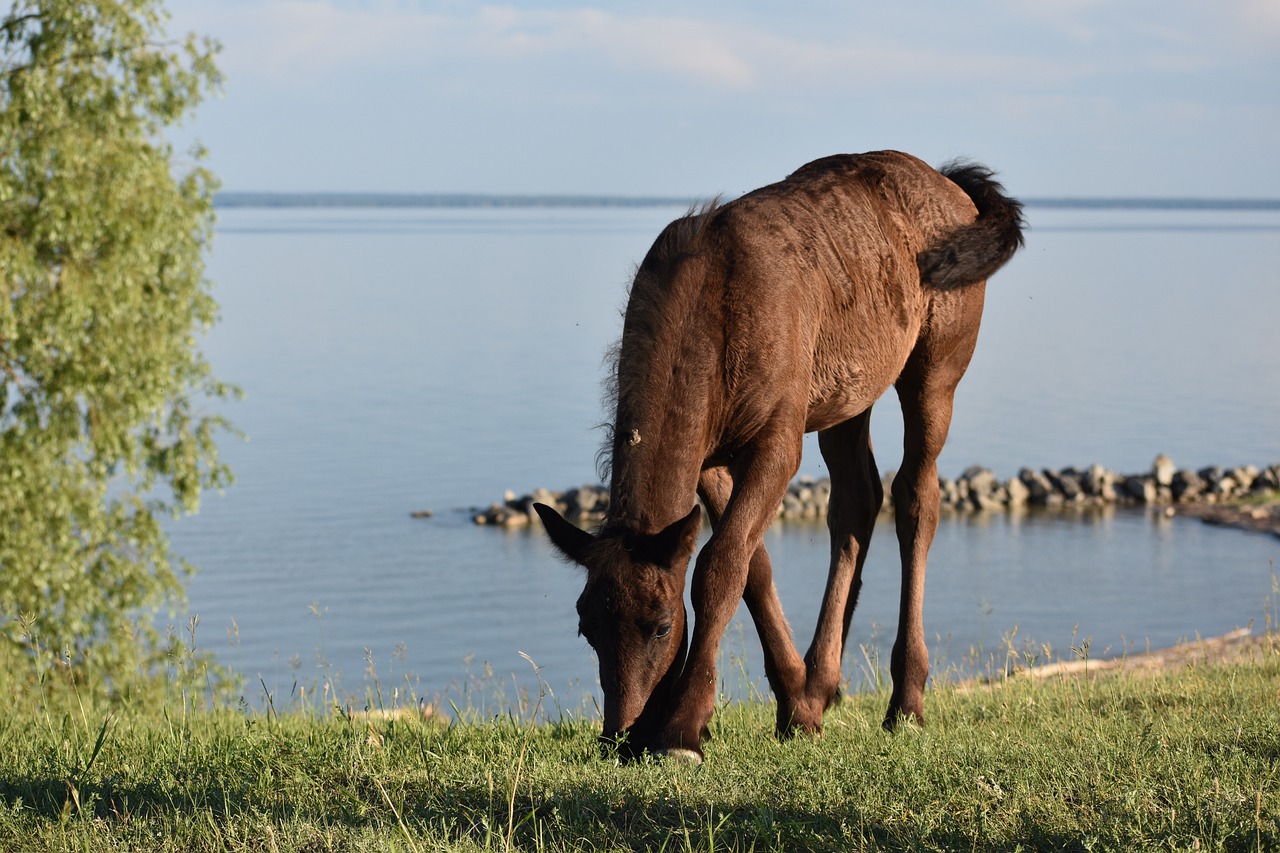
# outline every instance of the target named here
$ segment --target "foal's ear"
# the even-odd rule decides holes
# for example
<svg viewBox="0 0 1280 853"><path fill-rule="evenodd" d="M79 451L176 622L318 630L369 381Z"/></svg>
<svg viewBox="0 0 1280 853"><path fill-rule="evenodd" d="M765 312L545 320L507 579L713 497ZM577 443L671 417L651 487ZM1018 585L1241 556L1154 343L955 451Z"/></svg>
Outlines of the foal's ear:
<svg viewBox="0 0 1280 853"><path fill-rule="evenodd" d="M683 518L673 523L645 543L646 558L653 563L668 569L673 569L691 554L695 546L701 522L701 509L696 503L691 512Z"/></svg>
<svg viewBox="0 0 1280 853"><path fill-rule="evenodd" d="M582 566L586 550L594 539L590 534L564 519L554 508L541 503L534 503L533 507L541 519L552 544L560 551L563 556Z"/></svg>

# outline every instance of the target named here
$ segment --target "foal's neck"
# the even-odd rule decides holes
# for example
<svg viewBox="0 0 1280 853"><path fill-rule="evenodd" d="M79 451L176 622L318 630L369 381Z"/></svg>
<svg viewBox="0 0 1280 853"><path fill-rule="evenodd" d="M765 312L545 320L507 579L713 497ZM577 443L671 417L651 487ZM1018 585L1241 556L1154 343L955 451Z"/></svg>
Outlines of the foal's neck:
<svg viewBox="0 0 1280 853"><path fill-rule="evenodd" d="M688 418L689 410L686 406L665 407L645 412L640 416L627 416L620 408L613 445L610 505L606 526L622 527L640 533L656 533L688 514L697 499L697 484L706 452L706 430L702 417Z"/></svg>

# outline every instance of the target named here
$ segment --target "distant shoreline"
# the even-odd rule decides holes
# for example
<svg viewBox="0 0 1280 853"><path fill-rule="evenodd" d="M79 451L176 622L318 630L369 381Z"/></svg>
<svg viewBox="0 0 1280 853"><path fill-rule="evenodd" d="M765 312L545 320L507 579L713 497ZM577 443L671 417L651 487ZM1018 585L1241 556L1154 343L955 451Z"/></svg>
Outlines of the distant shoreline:
<svg viewBox="0 0 1280 853"><path fill-rule="evenodd" d="M322 192L310 193L220 192L215 194L214 203L217 208L444 208L452 209L486 208L607 208L690 207L698 201L690 198L568 195L495 195L473 194Z"/></svg>
<svg viewBox="0 0 1280 853"><path fill-rule="evenodd" d="M213 197L216 208L397 208L401 209L602 208L690 207L703 201L692 197L652 197L575 195L571 194L515 195L465 193L281 192L219 192ZM1022 200L1028 208L1098 210L1280 211L1280 199L1199 198L1181 197L1159 198L1033 198Z"/></svg>

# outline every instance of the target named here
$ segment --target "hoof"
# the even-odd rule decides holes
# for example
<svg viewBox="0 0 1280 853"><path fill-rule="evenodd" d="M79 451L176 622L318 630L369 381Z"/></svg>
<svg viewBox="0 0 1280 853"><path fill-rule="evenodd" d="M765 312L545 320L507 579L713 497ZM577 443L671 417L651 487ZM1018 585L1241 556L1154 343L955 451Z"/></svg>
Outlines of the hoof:
<svg viewBox="0 0 1280 853"><path fill-rule="evenodd" d="M881 727L886 731L892 733L909 726L920 728L924 727L923 715L918 713L911 713L895 710L891 710L886 716Z"/></svg>
<svg viewBox="0 0 1280 853"><path fill-rule="evenodd" d="M775 733L778 739L783 741L805 736L818 738L823 734L823 726L821 720L816 723L803 724L793 721L783 726L778 726Z"/></svg>
<svg viewBox="0 0 1280 853"><path fill-rule="evenodd" d="M775 731L778 739L785 740L801 735L820 736L823 730L823 710L827 705L819 701L806 701L789 707L779 704Z"/></svg>
<svg viewBox="0 0 1280 853"><path fill-rule="evenodd" d="M673 747L665 749L658 750L657 754L671 761L681 764L697 766L703 764L703 757L700 752L691 749L679 747Z"/></svg>

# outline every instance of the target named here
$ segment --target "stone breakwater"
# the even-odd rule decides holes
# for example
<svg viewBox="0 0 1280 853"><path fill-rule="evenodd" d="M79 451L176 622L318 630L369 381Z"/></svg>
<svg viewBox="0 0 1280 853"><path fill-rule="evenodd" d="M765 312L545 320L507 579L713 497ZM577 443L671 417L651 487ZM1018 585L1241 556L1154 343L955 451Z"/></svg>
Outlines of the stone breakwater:
<svg viewBox="0 0 1280 853"><path fill-rule="evenodd" d="M939 478L942 508L953 511L997 511L1031 507L1059 508L1116 505L1211 506L1280 492L1280 465L1229 467L1210 466L1196 470L1178 468L1168 456L1160 454L1146 473L1121 474L1096 464L1084 469L1069 467L1058 470L1022 468L1015 477L1002 481L988 468L973 466L954 479ZM557 492L541 488L521 496L509 491L502 502L474 512L475 524L520 527L539 521L531 506L536 502L556 507L567 518L584 527L600 523L607 513L609 497L607 487L588 485ZM799 478L791 483L779 506L778 518L785 520L825 518L831 485L828 479ZM885 496L882 511L893 507L890 487L894 471L884 475Z"/></svg>

